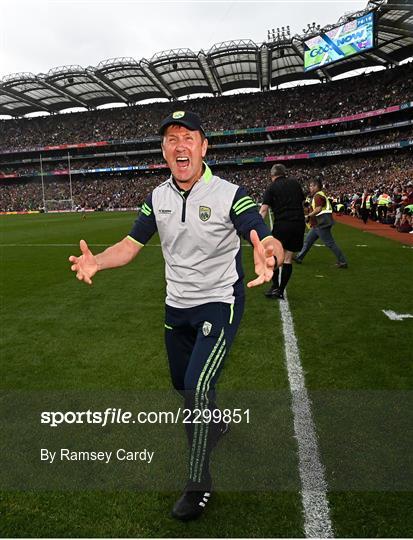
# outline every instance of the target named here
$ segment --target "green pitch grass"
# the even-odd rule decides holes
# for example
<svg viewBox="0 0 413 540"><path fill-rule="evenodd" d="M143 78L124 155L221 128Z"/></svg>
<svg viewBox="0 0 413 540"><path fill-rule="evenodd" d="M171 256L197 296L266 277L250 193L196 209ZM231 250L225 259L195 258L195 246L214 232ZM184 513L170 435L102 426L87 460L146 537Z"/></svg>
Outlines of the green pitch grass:
<svg viewBox="0 0 413 540"><path fill-rule="evenodd" d="M379 537L410 537L413 527L411 480L411 445L407 429L411 426L413 367L411 356L413 320L389 321L381 311L387 309L400 313L413 313L411 289L413 251L400 244L337 224L333 234L349 259L349 270L335 270L333 255L324 247L314 247L301 266L295 266L288 293L320 445L321 460L325 466L332 521L336 536ZM77 244L82 237L92 244L110 245L128 234L135 216L130 213L89 214L85 220L79 215L8 216L0 218L1 334L1 387L3 391L88 390L159 390L171 387L163 343L164 272L158 237L127 267L97 274L92 288L78 282L69 269L68 256L79 252L78 248L63 244ZM10 537L303 537L303 516L299 489L281 489L271 491L217 492L200 522L182 524L169 517L169 511L179 492L89 491L1 491L0 496L0 535ZM289 392L278 304L263 297L263 289L247 290L247 306L243 321L219 383L220 391L243 390ZM292 413L285 411L282 428L289 457L280 456L280 464L287 462L292 482L298 485L298 471ZM247 278L253 277L251 249L244 249L244 262ZM228 453L237 435L236 428L221 445ZM269 435L280 427L269 420L266 426ZM95 253L105 247L90 247ZM238 474L252 474L247 468Z"/></svg>

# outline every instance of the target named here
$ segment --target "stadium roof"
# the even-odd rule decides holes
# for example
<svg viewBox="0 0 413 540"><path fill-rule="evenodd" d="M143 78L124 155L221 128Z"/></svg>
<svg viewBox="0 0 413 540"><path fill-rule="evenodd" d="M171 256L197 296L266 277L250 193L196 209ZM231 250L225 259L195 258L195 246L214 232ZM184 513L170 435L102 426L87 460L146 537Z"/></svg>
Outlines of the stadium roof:
<svg viewBox="0 0 413 540"><path fill-rule="evenodd" d="M306 79L325 80L359 68L395 65L413 54L413 4L411 0L370 0L364 10L344 15L337 23L321 28L310 25L303 35L290 36L289 32L282 29L270 36L268 41L259 45L250 40L230 41L214 45L209 51L194 52L189 49L170 50L155 54L150 60L143 59L138 61L132 58L120 58L103 61L95 67L68 66L53 68L46 74L19 73L8 75L0 79L0 114L18 116L41 111L52 113L68 108L81 107L92 109L104 104L115 103L133 104L151 98L164 98L173 100L185 95L203 93L219 95L228 90L254 88L265 91L282 83ZM377 48L351 57L314 71L304 72L304 40L370 12L376 11L377 33Z"/></svg>

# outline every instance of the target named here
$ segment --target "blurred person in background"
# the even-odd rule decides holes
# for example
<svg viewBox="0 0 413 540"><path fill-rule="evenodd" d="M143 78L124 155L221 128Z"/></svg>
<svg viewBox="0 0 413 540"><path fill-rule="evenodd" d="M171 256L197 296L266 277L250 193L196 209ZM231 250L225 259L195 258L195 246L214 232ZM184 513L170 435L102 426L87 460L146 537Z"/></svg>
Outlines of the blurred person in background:
<svg viewBox="0 0 413 540"><path fill-rule="evenodd" d="M274 270L272 287L265 293L266 298L277 299L283 299L285 289L291 277L292 271L292 259L294 252L302 250L305 227L303 204L305 197L300 184L296 179L287 176L287 171L285 166L281 164L275 164L271 169L271 175L272 183L265 192L260 210L261 216L265 219L270 208L274 218L272 233L275 238L280 241L284 249L284 261L281 271L281 278L278 267Z"/></svg>
<svg viewBox="0 0 413 540"><path fill-rule="evenodd" d="M332 216L332 206L328 198L322 189L322 183L320 179L310 180L309 188L312 196L311 211L306 217L306 221L309 221L311 228L304 241L304 245L302 249L293 259L296 263L301 264L304 258L315 242L319 238L334 254L337 260L336 267L340 269L348 268L348 263L343 253L333 238L331 229L334 223Z"/></svg>

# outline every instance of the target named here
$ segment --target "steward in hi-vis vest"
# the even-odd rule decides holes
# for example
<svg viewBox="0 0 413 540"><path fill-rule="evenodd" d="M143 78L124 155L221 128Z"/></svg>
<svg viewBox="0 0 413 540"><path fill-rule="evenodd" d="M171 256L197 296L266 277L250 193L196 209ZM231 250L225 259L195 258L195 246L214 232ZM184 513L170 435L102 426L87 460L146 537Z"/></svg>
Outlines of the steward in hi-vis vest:
<svg viewBox="0 0 413 540"><path fill-rule="evenodd" d="M383 223L386 219L389 206L393 203L392 202L391 196L384 192L379 195L377 203L377 208L378 220Z"/></svg>
<svg viewBox="0 0 413 540"><path fill-rule="evenodd" d="M322 203L322 207L321 211L316 214L316 216L319 216L323 214L332 214L332 206L329 199L325 194L324 191L320 190L313 196L311 204L313 212L314 211L316 207L316 197L320 197L324 199L324 202Z"/></svg>
<svg viewBox="0 0 413 540"><path fill-rule="evenodd" d="M294 261L300 264L314 243L318 238L333 252L337 259L336 268L348 268L347 260L333 238L331 230L334 223L332 216L332 206L327 196L322 189L322 182L319 179L310 181L309 187L312 198L311 206L312 210L305 218L311 222L311 229L306 236L302 250L295 256Z"/></svg>
<svg viewBox="0 0 413 540"><path fill-rule="evenodd" d="M366 189L363 193L361 200L360 213L360 215L364 223L366 224L368 220L370 214L371 204L371 200L372 198L370 192Z"/></svg>
<svg viewBox="0 0 413 540"><path fill-rule="evenodd" d="M361 207L365 207L366 209L370 209L371 207L371 196L369 195L363 194L362 198Z"/></svg>

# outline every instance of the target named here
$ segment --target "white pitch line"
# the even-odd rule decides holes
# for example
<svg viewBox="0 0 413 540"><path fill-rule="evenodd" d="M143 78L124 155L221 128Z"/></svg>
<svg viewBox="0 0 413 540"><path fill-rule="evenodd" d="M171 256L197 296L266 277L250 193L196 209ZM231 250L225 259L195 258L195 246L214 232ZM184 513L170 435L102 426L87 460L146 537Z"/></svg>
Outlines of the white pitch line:
<svg viewBox="0 0 413 540"><path fill-rule="evenodd" d="M405 314L397 313L392 310L382 310L382 311L390 320L399 321L409 318L413 318L413 315L409 313L403 313Z"/></svg>
<svg viewBox="0 0 413 540"><path fill-rule="evenodd" d="M282 323L285 347L285 359L292 399L292 408L294 419L294 430L298 445L299 471L301 483L301 490L304 518L304 530L306 538L335 538L332 525L327 497L327 486L324 469L320 459L316 432L311 410L311 401L305 385L305 379L300 357L297 340L294 329L294 324L287 297L283 300L279 300L279 304Z"/></svg>

